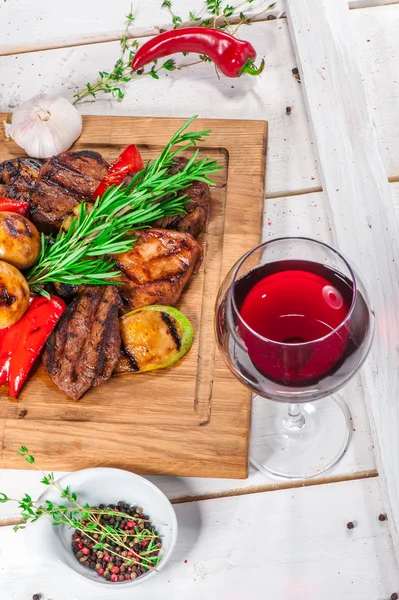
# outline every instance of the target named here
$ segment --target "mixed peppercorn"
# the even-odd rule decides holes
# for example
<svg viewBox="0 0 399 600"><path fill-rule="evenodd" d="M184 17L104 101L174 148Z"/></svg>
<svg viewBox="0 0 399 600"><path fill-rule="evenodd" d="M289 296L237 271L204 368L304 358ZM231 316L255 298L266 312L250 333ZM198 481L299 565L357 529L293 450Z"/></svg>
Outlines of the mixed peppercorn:
<svg viewBox="0 0 399 600"><path fill-rule="evenodd" d="M75 530L72 536L72 549L76 558L83 566L96 571L98 575L111 582L122 582L136 579L155 567L161 558L162 541L152 523L142 509L121 501L116 504L101 504L97 507L92 507L91 511L99 509L98 520L101 525L105 527L109 526L111 532L115 532L106 537L94 533ZM86 527L87 523L82 520L82 526Z"/></svg>

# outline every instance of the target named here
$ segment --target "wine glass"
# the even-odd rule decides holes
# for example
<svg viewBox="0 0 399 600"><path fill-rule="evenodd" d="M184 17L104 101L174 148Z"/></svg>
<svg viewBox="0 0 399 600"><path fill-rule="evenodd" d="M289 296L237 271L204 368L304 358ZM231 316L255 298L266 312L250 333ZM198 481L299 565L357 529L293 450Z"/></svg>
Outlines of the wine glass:
<svg viewBox="0 0 399 600"><path fill-rule="evenodd" d="M334 249L323 243L308 238L286 237L265 242L246 254L232 267L220 289L216 303L215 329L218 345L226 364L237 378L258 395L253 399L251 461L256 467L270 474L293 479L314 477L334 465L347 449L351 436L350 413L342 399L335 393L354 376L365 360L372 342L374 327L374 314L365 287L352 265ZM264 399L275 400L273 408Z"/></svg>

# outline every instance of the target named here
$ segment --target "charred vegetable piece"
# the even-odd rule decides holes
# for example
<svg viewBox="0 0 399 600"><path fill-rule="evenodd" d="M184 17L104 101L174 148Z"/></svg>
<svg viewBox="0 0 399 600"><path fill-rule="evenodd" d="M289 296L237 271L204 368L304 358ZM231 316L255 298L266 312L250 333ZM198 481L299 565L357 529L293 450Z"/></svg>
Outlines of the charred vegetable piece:
<svg viewBox="0 0 399 600"><path fill-rule="evenodd" d="M42 297L34 297L27 311L21 320L15 326L19 331L19 335L12 353L9 370L8 379L8 391L10 396L16 398L22 387L33 365L40 353L47 339L55 327L66 308L65 302L61 299L54 296L49 299Z"/></svg>
<svg viewBox="0 0 399 600"><path fill-rule="evenodd" d="M22 273L12 265L0 260L0 330L14 325L23 315L27 309L29 304L29 296L30 296L28 284Z"/></svg>
<svg viewBox="0 0 399 600"><path fill-rule="evenodd" d="M40 247L40 236L35 226L23 215L12 212L0 212L0 259L11 264L19 269L25 269L33 265L39 255Z"/></svg>
<svg viewBox="0 0 399 600"><path fill-rule="evenodd" d="M109 168L107 173L93 194L92 199L95 200L103 195L110 185L118 185L122 183L126 175L131 175L143 170L144 166L139 150L135 145L129 145Z"/></svg>
<svg viewBox="0 0 399 600"><path fill-rule="evenodd" d="M120 319L120 327L122 340L121 357L116 366L115 372L143 372L157 370L172 366L188 352L192 345L194 333L192 325L188 319L179 311L175 308L158 305L153 305L131 311Z"/></svg>
<svg viewBox="0 0 399 600"><path fill-rule="evenodd" d="M12 397L16 398L24 383L33 365L40 353L47 339L54 328L66 307L64 301L52 295L50 299L42 297L31 297L29 307L21 319L11 327L0 331L0 385L8 383L8 392Z"/></svg>

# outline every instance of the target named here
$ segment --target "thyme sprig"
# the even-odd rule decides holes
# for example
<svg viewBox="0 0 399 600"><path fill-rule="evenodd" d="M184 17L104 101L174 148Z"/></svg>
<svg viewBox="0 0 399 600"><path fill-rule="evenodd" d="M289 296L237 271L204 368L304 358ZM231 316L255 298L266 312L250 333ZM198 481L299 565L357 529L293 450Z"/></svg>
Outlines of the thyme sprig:
<svg viewBox="0 0 399 600"><path fill-rule="evenodd" d="M37 465L34 457L24 445L18 449L18 455L25 459L27 463L34 466L42 473L43 477L41 481L44 485L52 487L58 491L61 499L66 501L69 505L57 503L47 500L42 504L32 500L30 494L25 494L21 500L8 497L4 492L0 492L0 503L16 502L21 510L22 523L18 523L13 527L14 531L25 529L28 522L32 523L45 516L50 517L54 526L64 525L83 534L94 543L93 548L105 551L124 560L128 564L141 566L148 570L155 568L161 557L152 553L158 549L154 541L160 536L145 528L141 529L137 526L129 532L118 527L117 522L114 527L100 523L100 517L104 515L126 518L131 520L131 516L119 511L90 507L87 503L83 505L79 501L77 494L70 490L69 485L64 488L60 487L56 481L53 473L44 473ZM149 540L147 550L139 554L133 551L129 544L129 538L138 538L140 542ZM113 542L117 546L134 554L129 561L111 547L109 542ZM149 519L143 519L135 517L135 521L150 523Z"/></svg>
<svg viewBox="0 0 399 600"><path fill-rule="evenodd" d="M121 53L111 71L100 71L97 81L93 83L87 83L85 87L74 94L75 104L89 97L96 98L99 93L109 94L120 100L124 98L126 85L143 77L148 76L154 79L159 79L159 74L170 71L179 70L201 63L211 61L206 55L201 55L198 60L192 62L177 64L173 58L159 63L155 61L149 66L144 67L135 73L131 68L131 62L140 45L137 39L131 38L130 29L135 20L132 11L126 17L126 27L120 42ZM192 26L214 27L216 29L225 30L234 35L242 25L249 25L256 19L275 8L276 2L270 3L264 2L259 12L255 14L247 14L248 10L255 0L245 0L233 6L220 0L205 0L204 4L198 12L189 11L188 18L184 19L173 11L173 5L171 0L163 0L160 6L169 12L174 29Z"/></svg>
<svg viewBox="0 0 399 600"><path fill-rule="evenodd" d="M214 185L209 175L222 168L215 160L205 159L198 160L198 148L182 170L172 175L169 170L174 158L184 150L202 141L211 131L191 132L187 130L196 117L192 117L177 131L155 161L148 161L143 171L136 174L127 187L111 185L101 198L97 198L91 211L86 210L86 205L82 202L78 218L72 220L67 232L62 231L53 239L42 236L41 252L36 263L25 275L32 292L37 294L48 295L42 286L52 283L99 285L109 283L120 274L114 267L113 261L106 257L131 250L136 239L128 235L131 230L146 227L156 220L165 217L184 213L186 198L178 193L195 181L201 181Z"/></svg>

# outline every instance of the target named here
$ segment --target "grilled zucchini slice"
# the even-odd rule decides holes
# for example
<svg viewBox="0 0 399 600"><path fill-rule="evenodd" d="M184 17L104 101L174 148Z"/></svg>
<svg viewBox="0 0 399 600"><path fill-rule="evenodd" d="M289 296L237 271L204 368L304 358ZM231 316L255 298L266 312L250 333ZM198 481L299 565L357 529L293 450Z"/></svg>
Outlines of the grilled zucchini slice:
<svg viewBox="0 0 399 600"><path fill-rule="evenodd" d="M122 342L121 351L121 356L115 368L115 373L132 372L140 373L157 370L172 366L182 358L192 346L194 334L193 328L189 320L179 311L172 307L153 305L134 310L120 318L120 326Z"/></svg>

